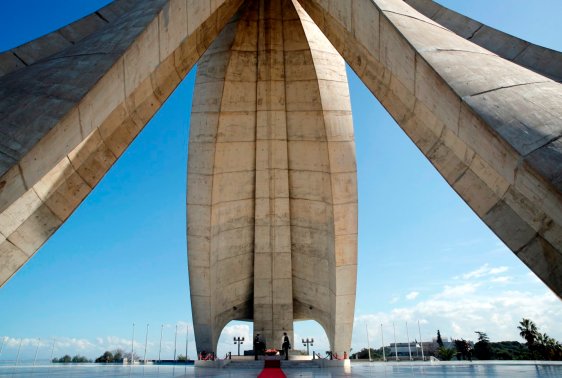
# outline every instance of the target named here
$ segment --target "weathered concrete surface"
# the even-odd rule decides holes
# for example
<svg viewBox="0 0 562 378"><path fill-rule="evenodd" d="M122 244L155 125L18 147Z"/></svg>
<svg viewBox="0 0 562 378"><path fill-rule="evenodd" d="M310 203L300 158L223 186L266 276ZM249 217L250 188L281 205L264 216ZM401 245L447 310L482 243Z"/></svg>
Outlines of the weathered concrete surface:
<svg viewBox="0 0 562 378"><path fill-rule="evenodd" d="M192 114L188 167L188 256L195 334L198 350L215 350L221 330L229 320L254 320L254 332L264 335L268 346L279 348L283 332L288 332L292 340L293 320L315 319L325 328L333 351L349 351L354 313L357 254L357 200L355 155L349 94L344 62L300 7L288 0L246 1L245 9L225 29L203 57L199 65Z"/></svg>
<svg viewBox="0 0 562 378"><path fill-rule="evenodd" d="M333 351L342 352L349 348L355 297L357 219L355 163L348 90L343 62L318 29L317 25L423 153L484 222L560 297L562 290L562 86L543 74L559 80L559 54L539 49L439 8L427 18L401 0L299 0L311 17L289 0L246 1L245 13L233 20L206 54L198 74L191 129L188 187L188 224L190 276L198 349L213 350L222 327L231 319L254 319L255 329L266 335L269 345L278 348L282 331L291 332L294 319L315 319L326 329ZM0 284L4 283L22 266L68 217L103 176L239 8L244 0L159 0L140 2L121 0L80 21L0 56Z"/></svg>
<svg viewBox="0 0 562 378"><path fill-rule="evenodd" d="M0 53L0 77L21 68L28 66L57 53L77 43L86 37L102 29L109 23L113 22L133 8L134 0L117 0L95 12L62 28L11 50Z"/></svg>
<svg viewBox="0 0 562 378"><path fill-rule="evenodd" d="M504 58L554 80L562 83L562 53L557 51L533 44L498 30L444 7L432 0L403 0L419 12L466 39Z"/></svg>
<svg viewBox="0 0 562 378"><path fill-rule="evenodd" d="M449 183L486 224L505 242L507 246L557 294L562 297L562 174L562 147L559 140L562 135L562 85L511 62L453 33L400 0L356 0L346 3L335 0L302 0L301 4L335 47L413 141Z"/></svg>
<svg viewBox="0 0 562 378"><path fill-rule="evenodd" d="M192 0L159 0L147 2L116 2L98 12L109 21L81 40L79 36L92 28L89 20L99 16L92 15L55 33L57 37L44 37L13 50L37 60L28 60L31 64L0 77L0 285L4 284L37 250L72 213L142 129L236 11L243 0L198 1ZM52 44L64 36L66 43ZM76 36L74 45L69 46L72 35Z"/></svg>

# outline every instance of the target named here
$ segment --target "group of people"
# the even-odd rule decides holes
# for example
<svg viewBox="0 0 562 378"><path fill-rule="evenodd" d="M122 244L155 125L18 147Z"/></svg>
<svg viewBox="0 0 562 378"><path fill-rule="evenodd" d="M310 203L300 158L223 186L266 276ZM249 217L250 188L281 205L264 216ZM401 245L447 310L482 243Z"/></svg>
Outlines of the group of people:
<svg viewBox="0 0 562 378"><path fill-rule="evenodd" d="M253 344L255 360L257 360L259 355L265 355L266 345L265 341L258 332L254 338ZM281 350L283 351L284 359L288 360L289 349L291 349L291 344L288 335L284 331L281 343Z"/></svg>

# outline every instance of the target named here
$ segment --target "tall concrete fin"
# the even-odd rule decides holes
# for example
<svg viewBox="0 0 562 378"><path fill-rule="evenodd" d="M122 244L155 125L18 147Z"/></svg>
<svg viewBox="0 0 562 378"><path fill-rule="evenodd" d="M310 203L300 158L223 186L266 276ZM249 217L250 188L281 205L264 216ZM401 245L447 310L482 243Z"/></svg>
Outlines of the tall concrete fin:
<svg viewBox="0 0 562 378"><path fill-rule="evenodd" d="M15 67L5 62L5 55L0 56L0 68L4 74L0 79L0 285L4 284L40 247L72 213L115 162L195 63L241 4L243 0L160 0L137 2L121 0L76 23L8 52L14 58L14 52L25 65ZM99 23L100 16L105 20L103 25Z"/></svg>
<svg viewBox="0 0 562 378"><path fill-rule="evenodd" d="M198 66L191 118L188 159L187 224L188 259L192 310L197 351L215 351L222 328L232 319L252 319L253 305L254 222L256 102L257 52L257 28L256 5L247 3L227 25L203 56Z"/></svg>
<svg viewBox="0 0 562 378"><path fill-rule="evenodd" d="M562 83L562 53L557 51L533 44L484 24L451 10L431 0L404 0L419 12L466 39L504 58L554 80Z"/></svg>
<svg viewBox="0 0 562 378"><path fill-rule="evenodd" d="M562 86L558 83L509 61L463 38L423 15L401 0L355 0L348 2L333 0L299 0L303 7L361 79L438 171L473 210L518 257L558 295L562 297L562 138Z"/></svg>
<svg viewBox="0 0 562 378"><path fill-rule="evenodd" d="M260 333L270 347L279 348L283 331L293 338L293 320L316 319L325 329L334 351L349 351L354 313L357 255L357 199L355 153L349 93L344 61L298 4L286 0L264 1L249 1L208 50L199 65L192 114L188 169L188 258L195 333L198 350L215 350L220 332L227 322L234 319L253 320L255 333Z"/></svg>

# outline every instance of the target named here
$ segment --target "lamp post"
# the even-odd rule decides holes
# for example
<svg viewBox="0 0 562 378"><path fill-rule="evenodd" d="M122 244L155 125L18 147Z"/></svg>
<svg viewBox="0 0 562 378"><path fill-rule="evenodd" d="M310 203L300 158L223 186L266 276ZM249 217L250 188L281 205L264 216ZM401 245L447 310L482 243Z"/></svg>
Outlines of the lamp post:
<svg viewBox="0 0 562 378"><path fill-rule="evenodd" d="M238 356L240 356L240 345L244 343L245 338L243 337L234 337L233 340L234 340L234 344L238 346Z"/></svg>
<svg viewBox="0 0 562 378"><path fill-rule="evenodd" d="M307 347L307 355L309 355L309 347L312 346L313 346L314 339L312 337L311 339L307 338L306 339L302 339L302 341L303 345Z"/></svg>

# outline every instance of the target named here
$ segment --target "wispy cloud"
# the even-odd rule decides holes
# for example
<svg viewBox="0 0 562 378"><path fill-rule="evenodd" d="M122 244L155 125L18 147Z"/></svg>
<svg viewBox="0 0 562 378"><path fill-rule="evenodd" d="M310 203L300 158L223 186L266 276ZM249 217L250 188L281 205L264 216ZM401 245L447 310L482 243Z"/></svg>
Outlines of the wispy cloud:
<svg viewBox="0 0 562 378"><path fill-rule="evenodd" d="M507 276L499 276L490 279L490 282L497 283L508 283L512 281L513 277Z"/></svg>
<svg viewBox="0 0 562 378"><path fill-rule="evenodd" d="M417 298L419 294L419 292L415 291L413 291L409 293L405 296L407 300L413 300Z"/></svg>
<svg viewBox="0 0 562 378"><path fill-rule="evenodd" d="M468 280L481 278L487 276L491 276L500 274L504 273L510 269L505 266L494 267L490 267L488 263L487 263L476 269L466 273L454 277L454 279L459 279Z"/></svg>

